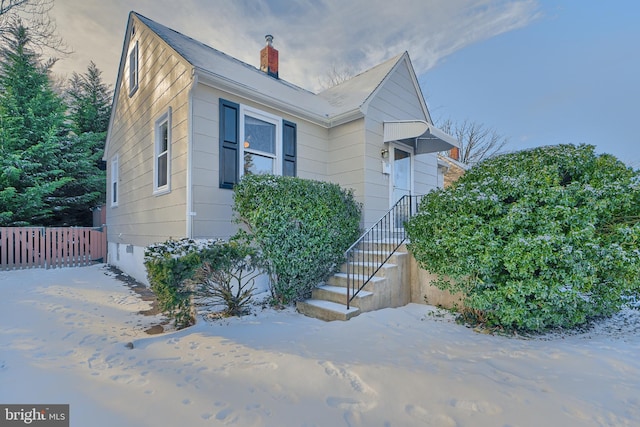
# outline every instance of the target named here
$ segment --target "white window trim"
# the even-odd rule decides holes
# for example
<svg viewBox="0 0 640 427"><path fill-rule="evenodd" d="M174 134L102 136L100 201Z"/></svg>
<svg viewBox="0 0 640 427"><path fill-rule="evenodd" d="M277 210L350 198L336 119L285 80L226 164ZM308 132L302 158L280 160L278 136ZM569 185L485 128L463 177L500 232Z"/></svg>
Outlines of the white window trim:
<svg viewBox="0 0 640 427"><path fill-rule="evenodd" d="M109 195L110 193L110 207L117 207L119 202L120 195L119 180L119 160L118 155L114 155L111 160L110 188ZM114 198L114 183L116 188L115 195L115 201Z"/></svg>
<svg viewBox="0 0 640 427"><path fill-rule="evenodd" d="M154 188L153 195L159 195L169 193L171 190L171 156L172 134L172 110L170 106L167 111L156 120L154 128L154 179L153 188ZM160 128L166 121L167 125L167 153L166 151L167 160L166 164L167 170L167 181L166 185L160 186L158 184L158 159L160 155L160 145L161 141Z"/></svg>
<svg viewBox="0 0 640 427"><path fill-rule="evenodd" d="M138 41L136 41L128 56L129 62L129 96L132 96L137 90L139 86L139 56Z"/></svg>
<svg viewBox="0 0 640 427"><path fill-rule="evenodd" d="M283 125L282 118L248 106L240 105L239 118L240 124L239 122L240 133L239 138L240 142L239 165L238 164L240 178L244 175L244 158L245 150L244 146L245 136L245 116L247 115L255 118L275 125L275 168L273 172L274 175L282 175L282 133ZM250 152L255 152L251 150L247 150Z"/></svg>

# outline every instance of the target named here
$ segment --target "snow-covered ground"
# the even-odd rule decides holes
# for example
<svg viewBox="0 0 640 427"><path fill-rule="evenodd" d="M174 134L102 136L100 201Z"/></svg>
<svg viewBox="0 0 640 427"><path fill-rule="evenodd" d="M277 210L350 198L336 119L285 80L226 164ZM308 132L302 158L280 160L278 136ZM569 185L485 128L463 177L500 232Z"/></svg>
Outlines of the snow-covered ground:
<svg viewBox="0 0 640 427"><path fill-rule="evenodd" d="M451 321L450 317L427 306L415 304L361 315L347 322L325 322L304 317L291 310L279 311L255 309L255 315L212 322L201 322L189 329L150 336L143 331L161 320L157 317L138 314L150 306L102 265L80 268L0 272L0 403L70 403L71 426L276 426L537 426L640 426L640 312L631 310L582 334L548 336L543 339L524 339L482 334Z"/></svg>

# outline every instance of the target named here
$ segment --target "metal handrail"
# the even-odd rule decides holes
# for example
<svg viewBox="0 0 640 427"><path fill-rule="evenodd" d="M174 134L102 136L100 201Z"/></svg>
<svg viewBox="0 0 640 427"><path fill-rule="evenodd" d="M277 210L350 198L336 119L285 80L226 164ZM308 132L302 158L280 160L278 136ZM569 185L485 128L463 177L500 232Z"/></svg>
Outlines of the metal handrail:
<svg viewBox="0 0 640 427"><path fill-rule="evenodd" d="M350 303L405 241L406 237L404 225L407 220L416 213L421 196L415 196L405 195L396 202L392 208L375 224L368 229L345 253L347 284L347 309L351 308Z"/></svg>

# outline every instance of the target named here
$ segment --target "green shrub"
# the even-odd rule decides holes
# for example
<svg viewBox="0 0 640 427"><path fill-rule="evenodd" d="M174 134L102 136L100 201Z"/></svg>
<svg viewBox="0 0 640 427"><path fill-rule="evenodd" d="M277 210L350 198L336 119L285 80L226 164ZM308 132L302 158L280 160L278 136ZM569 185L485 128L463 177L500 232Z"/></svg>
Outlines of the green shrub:
<svg viewBox="0 0 640 427"><path fill-rule="evenodd" d="M259 248L269 275L271 293L276 302L286 304L308 297L313 287L326 278L343 262L344 252L359 236L360 207L354 200L352 192L344 190L335 184L290 177L280 177L269 175L245 175L234 190L234 207L238 221L246 226L249 232L243 236Z"/></svg>
<svg viewBox="0 0 640 427"><path fill-rule="evenodd" d="M575 327L597 317L608 316L618 311L629 296L638 294L640 271L640 191L639 174L610 155L595 155L592 146L561 145L534 149L499 156L482 162L470 170L449 189L432 192L423 198L418 215L408 222L409 247L422 267L441 276L448 276L452 281L440 280L434 284L440 288L464 293L467 312L491 326L538 331L554 327Z"/></svg>
<svg viewBox="0 0 640 427"><path fill-rule="evenodd" d="M173 320L176 327L180 329L195 324L195 315L194 298L201 298L212 297L207 292L211 290L212 283L208 283L208 288L205 283L199 284L191 280L198 271L201 276L204 265L214 278L243 276L238 268L247 268L251 273L254 269L250 262L251 250L235 242L228 242L221 240L198 240L186 239L172 240L148 246L145 250L145 258L144 262L151 288L157 296L160 308Z"/></svg>

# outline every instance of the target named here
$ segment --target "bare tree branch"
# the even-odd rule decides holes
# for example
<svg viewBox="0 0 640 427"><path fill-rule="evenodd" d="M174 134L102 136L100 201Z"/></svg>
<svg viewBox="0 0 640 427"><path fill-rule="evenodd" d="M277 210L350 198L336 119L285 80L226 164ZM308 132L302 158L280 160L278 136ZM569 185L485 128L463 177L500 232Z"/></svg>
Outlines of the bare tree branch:
<svg viewBox="0 0 640 427"><path fill-rule="evenodd" d="M356 74L355 70L351 66L343 64L344 65L339 65L333 64L331 69L327 71L326 76L325 74L324 78L319 78L319 83L323 89L328 89L335 86L348 80Z"/></svg>
<svg viewBox="0 0 640 427"><path fill-rule="evenodd" d="M21 6L28 2L30 0L0 0L0 15L3 15L9 12L11 9L20 7Z"/></svg>
<svg viewBox="0 0 640 427"><path fill-rule="evenodd" d="M469 165L473 165L485 159L500 153L508 142L507 138L499 134L495 129L485 127L483 124L466 120L459 123L454 123L450 118L438 125L440 129L454 137L460 144L460 156L459 161Z"/></svg>
<svg viewBox="0 0 640 427"><path fill-rule="evenodd" d="M29 31L31 40L31 45L42 52L46 49L50 49L60 54L69 54L71 51L58 34L56 24L49 14L54 4L54 0L0 0L0 45L5 44L8 30L19 22L24 22Z"/></svg>

